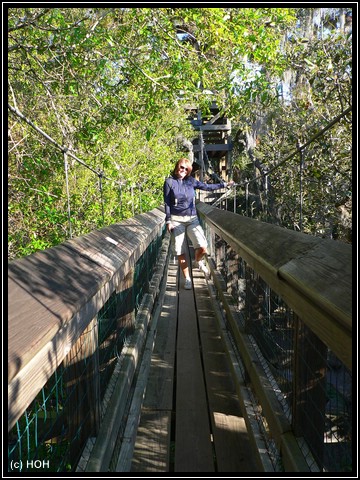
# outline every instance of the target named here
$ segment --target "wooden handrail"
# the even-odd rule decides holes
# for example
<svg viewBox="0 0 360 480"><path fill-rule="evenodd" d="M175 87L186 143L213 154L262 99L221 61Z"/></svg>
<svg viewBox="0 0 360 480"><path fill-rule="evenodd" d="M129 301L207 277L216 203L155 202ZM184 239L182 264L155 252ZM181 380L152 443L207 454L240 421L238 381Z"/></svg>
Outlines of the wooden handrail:
<svg viewBox="0 0 360 480"><path fill-rule="evenodd" d="M8 268L8 304L9 308L8 321L8 429L12 427L39 391L59 366L76 341L121 282L134 266L151 242L161 234L164 224L165 216L163 208L158 208L149 212L71 240L67 241L60 245L11 262Z"/></svg>
<svg viewBox="0 0 360 480"><path fill-rule="evenodd" d="M317 237L294 231L222 210L199 201L196 208L205 222L239 254L288 305L303 321L335 354L351 371L352 368L352 246L342 242Z"/></svg>

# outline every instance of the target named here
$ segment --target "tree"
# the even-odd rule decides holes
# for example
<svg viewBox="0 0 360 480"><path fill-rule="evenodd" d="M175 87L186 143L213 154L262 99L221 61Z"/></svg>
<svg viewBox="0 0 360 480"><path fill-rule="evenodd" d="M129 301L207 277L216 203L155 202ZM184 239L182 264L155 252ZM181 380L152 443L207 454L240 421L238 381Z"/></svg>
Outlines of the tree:
<svg viewBox="0 0 360 480"><path fill-rule="evenodd" d="M282 47L284 35L295 27L297 9L273 8L49 8L8 8L8 68L9 102L62 146L66 147L93 170L105 173L100 193L98 176L74 160L69 163L69 188L73 234L78 235L154 206L162 201L162 182L180 153L177 137L191 138L192 134L186 115L186 107L192 105L206 111L212 101L217 102L226 114L244 128L255 111L263 108L281 111L277 85L288 65L286 50ZM9 256L13 258L61 242L68 236L66 191L63 154L15 115L9 114ZM141 192L141 202L134 203L134 188Z"/></svg>
<svg viewBox="0 0 360 480"><path fill-rule="evenodd" d="M278 82L279 101L264 108L258 101L253 108L253 115L248 115L239 122L238 145L235 151L235 164L242 169L241 176L249 178L259 175L259 180L250 184L250 197L260 218L274 221L289 228L299 229L308 233L351 241L352 141L351 114L344 115L352 106L352 47L350 22L344 20L346 11L339 9L298 9L299 24L285 37L283 46L287 67L284 75ZM302 152L301 156L298 147L317 137ZM265 191L264 182L266 170L272 173L266 177L268 190ZM318 135L329 123L333 125L322 135ZM285 164L281 161L290 156L291 152L296 152Z"/></svg>

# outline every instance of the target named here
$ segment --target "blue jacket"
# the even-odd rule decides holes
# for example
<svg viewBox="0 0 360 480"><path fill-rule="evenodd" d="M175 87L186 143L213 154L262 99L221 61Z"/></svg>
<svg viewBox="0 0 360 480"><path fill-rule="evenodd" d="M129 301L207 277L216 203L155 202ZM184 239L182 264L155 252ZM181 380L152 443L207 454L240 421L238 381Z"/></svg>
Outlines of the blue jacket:
<svg viewBox="0 0 360 480"><path fill-rule="evenodd" d="M198 181L193 176L188 177L183 180L174 176L165 179L163 190L164 190L164 195L166 222L170 222L170 215L176 215L185 216L197 214L195 204L195 189L198 189L208 191L214 191L226 187L226 182L215 184L208 184Z"/></svg>

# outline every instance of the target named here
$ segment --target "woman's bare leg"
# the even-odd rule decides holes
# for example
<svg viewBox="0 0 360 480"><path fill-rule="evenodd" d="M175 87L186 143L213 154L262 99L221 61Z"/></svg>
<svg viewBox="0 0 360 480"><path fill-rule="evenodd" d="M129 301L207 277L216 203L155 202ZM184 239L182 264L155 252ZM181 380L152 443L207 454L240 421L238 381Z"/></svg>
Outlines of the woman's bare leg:
<svg viewBox="0 0 360 480"><path fill-rule="evenodd" d="M206 248L204 247L200 247L196 249L195 250L195 261L197 262L203 258L203 257L206 253Z"/></svg>
<svg viewBox="0 0 360 480"><path fill-rule="evenodd" d="M189 270L186 257L186 254L183 254L178 256L178 260L180 267L181 270L185 278L190 278Z"/></svg>

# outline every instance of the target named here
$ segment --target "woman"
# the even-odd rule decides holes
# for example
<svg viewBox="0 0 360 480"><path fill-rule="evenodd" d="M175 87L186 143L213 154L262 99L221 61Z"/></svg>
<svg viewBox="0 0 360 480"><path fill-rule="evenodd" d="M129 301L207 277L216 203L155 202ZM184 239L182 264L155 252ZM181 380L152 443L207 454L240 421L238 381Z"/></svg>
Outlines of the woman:
<svg viewBox="0 0 360 480"><path fill-rule="evenodd" d="M208 275L208 270L202 258L207 252L207 241L202 228L199 222L195 205L195 189L212 191L232 185L235 182L212 184L207 184L199 181L191 176L192 168L191 162L186 158L181 158L176 164L172 176L166 179L164 183L164 198L167 229L174 234L174 246L175 250L181 270L185 278L185 289L192 289L192 283L186 258L186 240L185 235L187 235L191 241L195 251L195 266Z"/></svg>

